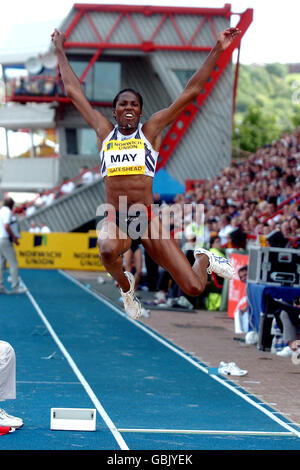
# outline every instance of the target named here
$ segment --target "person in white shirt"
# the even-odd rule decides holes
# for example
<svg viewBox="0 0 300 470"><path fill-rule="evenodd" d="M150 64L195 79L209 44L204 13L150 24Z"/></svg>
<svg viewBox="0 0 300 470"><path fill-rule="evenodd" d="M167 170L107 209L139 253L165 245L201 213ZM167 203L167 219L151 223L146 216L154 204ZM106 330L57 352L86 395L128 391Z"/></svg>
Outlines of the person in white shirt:
<svg viewBox="0 0 300 470"><path fill-rule="evenodd" d="M81 183L82 185L86 185L91 184L94 180L94 176L92 172L92 171L89 170L87 166L85 166L81 168Z"/></svg>
<svg viewBox="0 0 300 470"><path fill-rule="evenodd" d="M55 193L51 192L49 193L41 194L36 203L38 207L42 207L51 205L53 201L54 201L56 196Z"/></svg>
<svg viewBox="0 0 300 470"><path fill-rule="evenodd" d="M10 197L5 199L3 205L0 210L0 293L8 293L4 286L4 279L6 262L8 262L11 277L12 293L20 294L26 292L26 288L20 286L19 273L18 264L14 244L19 245L18 237L12 229L11 224L13 221L13 217L12 210L14 206L14 200Z"/></svg>
<svg viewBox="0 0 300 470"><path fill-rule="evenodd" d="M50 233L51 231L49 227L44 223L41 223L40 233Z"/></svg>
<svg viewBox="0 0 300 470"><path fill-rule="evenodd" d="M221 242L221 246L225 248L229 241L229 234L235 230L235 228L230 224L231 219L229 215L225 214L221 217L220 225L220 229L218 233L219 238L220 236Z"/></svg>
<svg viewBox="0 0 300 470"><path fill-rule="evenodd" d="M65 177L67 178L63 178L63 183L61 187L60 188L60 195L65 195L71 193L75 188L75 183L74 185L73 181L69 180L69 178Z"/></svg>
<svg viewBox="0 0 300 470"><path fill-rule="evenodd" d="M29 229L29 233L38 233L42 230L40 228L35 221L31 221L30 227Z"/></svg>
<svg viewBox="0 0 300 470"><path fill-rule="evenodd" d="M35 205L31 205L27 207L25 211L26 215L26 217L32 215L35 211L36 213L36 209Z"/></svg>

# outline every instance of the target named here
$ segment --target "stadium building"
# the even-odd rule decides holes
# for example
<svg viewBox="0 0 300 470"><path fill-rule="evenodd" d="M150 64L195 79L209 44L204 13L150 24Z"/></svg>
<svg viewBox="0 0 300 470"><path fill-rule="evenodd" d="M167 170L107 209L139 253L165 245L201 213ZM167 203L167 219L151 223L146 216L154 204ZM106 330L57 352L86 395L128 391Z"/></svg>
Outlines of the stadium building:
<svg viewBox="0 0 300 470"><path fill-rule="evenodd" d="M214 44L219 32L231 25L239 27L242 33L222 55L214 71L196 101L188 106L172 125L165 132L154 180L154 191L166 198L184 190L188 181L212 178L231 163L231 145L232 123L238 74L238 62L241 40L252 22L253 10L249 9L241 13L232 12L230 3L221 8L202 8L75 4L58 28L66 34L65 48L73 69L79 77L86 95L93 106L110 119L112 100L121 88L131 87L139 91L144 99L143 120L160 109L169 105L178 96L191 76L201 65ZM89 128L64 93L55 55L49 40L49 49L41 55L1 61L5 86L5 103L0 110L0 127L5 128L6 152L2 167L2 179L0 189L4 192L18 191L51 192L62 183L63 177L78 181L81 168L85 166L97 173L99 159L95 132ZM55 231L67 232L84 229L95 219L96 207L104 201L104 184L99 177L91 183L80 187L66 196L54 200L51 205L42 207L20 221L22 230L28 230L31 220L46 222ZM12 147L18 135L27 143L27 151L20 153ZM232 52L238 50L235 74L232 65ZM18 77L12 75L12 70L19 70Z"/></svg>

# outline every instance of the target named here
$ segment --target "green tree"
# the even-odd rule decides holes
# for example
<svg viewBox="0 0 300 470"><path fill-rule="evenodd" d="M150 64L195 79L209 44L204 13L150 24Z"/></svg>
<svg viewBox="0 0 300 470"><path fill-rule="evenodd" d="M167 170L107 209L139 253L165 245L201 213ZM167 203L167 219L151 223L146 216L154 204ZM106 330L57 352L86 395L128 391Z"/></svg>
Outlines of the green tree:
<svg viewBox="0 0 300 470"><path fill-rule="evenodd" d="M300 73L289 73L288 65L277 63L272 64L258 65L240 65L238 86L236 100L235 127L238 131L233 131L233 146L249 151L255 151L259 146L270 143L273 140L278 138L282 132L291 132L296 126L300 125Z"/></svg>
<svg viewBox="0 0 300 470"><path fill-rule="evenodd" d="M288 73L288 68L286 64L275 63L271 63L265 65L266 70L269 74L274 75L281 78L285 77Z"/></svg>
<svg viewBox="0 0 300 470"><path fill-rule="evenodd" d="M235 130L233 134L233 146L251 152L255 152L256 150L264 145L269 144L280 137L281 131L277 124L276 116L263 112L262 108L255 106L250 106L242 119L240 123L235 122Z"/></svg>

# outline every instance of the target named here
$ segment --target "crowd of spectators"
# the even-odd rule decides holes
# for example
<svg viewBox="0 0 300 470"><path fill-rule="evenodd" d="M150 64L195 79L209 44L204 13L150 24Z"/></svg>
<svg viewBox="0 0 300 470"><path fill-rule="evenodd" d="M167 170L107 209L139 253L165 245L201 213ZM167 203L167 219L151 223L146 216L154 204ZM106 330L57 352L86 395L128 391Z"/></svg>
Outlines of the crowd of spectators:
<svg viewBox="0 0 300 470"><path fill-rule="evenodd" d="M34 76L30 75L25 77L17 78L7 85L8 88L7 93L9 95L14 94L17 96L54 96L58 94L60 96L65 96L64 89L62 81L54 76L50 76L40 75ZM9 89L12 87L12 90Z"/></svg>
<svg viewBox="0 0 300 470"><path fill-rule="evenodd" d="M300 221L300 201L299 197L300 189L300 127L291 134L283 134L280 139L259 149L254 153L240 161L233 162L231 166L223 170L220 175L210 180L196 183L194 188L183 195L177 195L176 201L182 203L192 202L204 204L205 219L210 231L220 236L223 248L228 246L228 233L238 228L246 233L248 240L260 237L267 239L276 230L283 235L280 246L299 247Z"/></svg>

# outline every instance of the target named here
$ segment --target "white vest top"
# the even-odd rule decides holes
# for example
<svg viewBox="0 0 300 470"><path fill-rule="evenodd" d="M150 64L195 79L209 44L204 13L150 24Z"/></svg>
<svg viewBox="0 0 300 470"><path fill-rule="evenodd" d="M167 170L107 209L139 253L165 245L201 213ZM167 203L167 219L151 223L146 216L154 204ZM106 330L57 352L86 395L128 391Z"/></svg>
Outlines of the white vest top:
<svg viewBox="0 0 300 470"><path fill-rule="evenodd" d="M157 161L159 153L153 149L149 141L147 140L142 131L142 125L140 122L138 128L130 135L124 135L120 133L116 125L103 142L100 153L101 165L101 177L109 176L143 174L152 177L154 176Z"/></svg>

